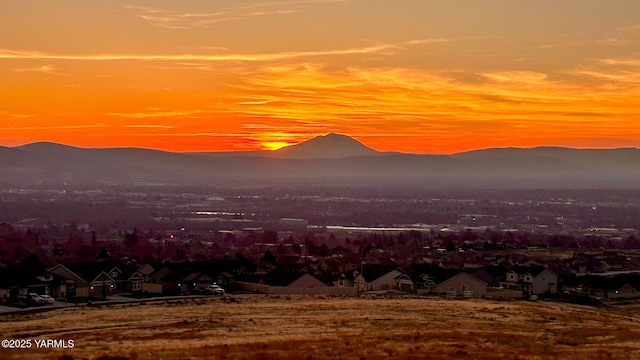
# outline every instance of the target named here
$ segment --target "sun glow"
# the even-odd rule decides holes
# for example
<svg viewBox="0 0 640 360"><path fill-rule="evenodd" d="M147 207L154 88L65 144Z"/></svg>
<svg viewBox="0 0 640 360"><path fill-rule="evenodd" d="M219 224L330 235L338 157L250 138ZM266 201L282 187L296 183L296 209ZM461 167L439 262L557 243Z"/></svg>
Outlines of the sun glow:
<svg viewBox="0 0 640 360"><path fill-rule="evenodd" d="M261 142L260 145L262 149L274 151L290 145L292 144L286 142L280 141L268 141L266 142Z"/></svg>

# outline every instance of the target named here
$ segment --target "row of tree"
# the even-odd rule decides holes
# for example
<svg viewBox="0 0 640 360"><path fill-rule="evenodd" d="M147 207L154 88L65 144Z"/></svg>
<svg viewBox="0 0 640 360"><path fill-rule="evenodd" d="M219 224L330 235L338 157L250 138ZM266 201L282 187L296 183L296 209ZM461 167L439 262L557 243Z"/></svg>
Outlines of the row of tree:
<svg viewBox="0 0 640 360"><path fill-rule="evenodd" d="M0 264L13 265L19 263L32 254L46 264L71 263L128 257L143 264L164 261L203 260L228 256L241 253L256 259L264 254L267 249L263 244L275 244L268 250L275 256L283 254L294 254L324 257L339 253L360 255L364 248L387 250L399 259L409 259L429 248L455 251L459 249L485 251L508 249L521 249L531 246L556 248L609 249L640 249L640 239L632 235L620 241L613 241L599 237L579 237L563 234L549 234L525 232L514 233L489 230L478 232L467 230L459 232L428 232L412 231L393 233L378 233L360 234L354 237L338 236L321 232L293 234L282 237L274 230L258 231L238 236L228 233L216 233L204 235L170 234L133 230L100 235L93 231L79 229L73 226L67 226L61 235L51 236L46 229L17 229L8 224L0 224Z"/></svg>

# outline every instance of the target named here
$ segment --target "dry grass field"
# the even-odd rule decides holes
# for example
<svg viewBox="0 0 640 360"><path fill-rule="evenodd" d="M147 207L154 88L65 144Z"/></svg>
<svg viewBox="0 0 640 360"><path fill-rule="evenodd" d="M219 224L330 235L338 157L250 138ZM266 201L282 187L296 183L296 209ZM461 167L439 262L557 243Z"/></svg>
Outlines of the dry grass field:
<svg viewBox="0 0 640 360"><path fill-rule="evenodd" d="M638 306L630 305L602 308L546 302L470 300L450 300L435 298L366 296L360 297L298 296L276 297L257 296L188 299L95 307L81 306L42 313L0 317L0 334L3 339L73 339L75 347L69 349L0 349L1 359L317 359L640 359L640 314Z"/></svg>

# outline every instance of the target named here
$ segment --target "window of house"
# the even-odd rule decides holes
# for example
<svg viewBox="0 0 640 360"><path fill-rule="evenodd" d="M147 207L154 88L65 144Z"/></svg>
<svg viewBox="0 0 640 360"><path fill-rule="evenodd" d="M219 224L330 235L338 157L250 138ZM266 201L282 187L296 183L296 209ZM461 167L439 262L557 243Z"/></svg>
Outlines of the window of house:
<svg viewBox="0 0 640 360"><path fill-rule="evenodd" d="M132 290L141 290L142 288L142 283L137 281L135 282L133 282L132 286Z"/></svg>

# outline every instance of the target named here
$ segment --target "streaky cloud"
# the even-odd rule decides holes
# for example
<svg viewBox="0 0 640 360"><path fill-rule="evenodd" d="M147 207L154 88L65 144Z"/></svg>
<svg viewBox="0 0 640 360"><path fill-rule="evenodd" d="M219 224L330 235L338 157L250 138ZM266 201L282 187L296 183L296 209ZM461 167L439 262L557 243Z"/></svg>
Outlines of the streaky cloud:
<svg viewBox="0 0 640 360"><path fill-rule="evenodd" d="M85 125L70 125L48 126L26 126L22 127L20 126L6 127L0 128L0 130L5 131L13 131L36 130L58 130L81 129L104 128L109 127L105 124L87 124Z"/></svg>
<svg viewBox="0 0 640 360"><path fill-rule="evenodd" d="M132 125L123 125L123 127L130 128L141 128L160 129L173 129L177 128L175 126L161 125L149 125L139 124L136 124Z"/></svg>
<svg viewBox="0 0 640 360"><path fill-rule="evenodd" d="M160 54L149 55L139 54L91 54L87 55L57 54L34 51L22 50L18 50L0 49L0 59L21 59L44 60L61 60L94 61L134 60L143 61L181 61L231 62L235 61L246 62L264 62L299 58L310 57L363 54L376 53L395 48L397 46L385 44L380 45L333 50L286 52L251 54L168 54L164 55Z"/></svg>
<svg viewBox="0 0 640 360"><path fill-rule="evenodd" d="M124 113L109 113L108 115L119 117L135 119L156 118L162 118L185 117L201 114L205 112L201 110L189 110L187 111L150 111L146 112Z"/></svg>

